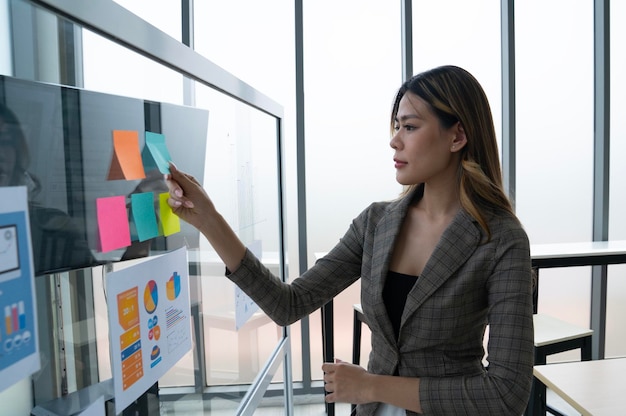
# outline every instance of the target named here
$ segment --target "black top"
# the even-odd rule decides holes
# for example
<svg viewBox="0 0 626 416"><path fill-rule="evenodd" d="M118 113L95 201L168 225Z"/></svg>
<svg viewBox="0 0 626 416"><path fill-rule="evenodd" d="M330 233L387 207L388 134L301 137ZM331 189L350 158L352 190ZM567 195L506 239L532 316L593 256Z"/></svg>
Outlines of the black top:
<svg viewBox="0 0 626 416"><path fill-rule="evenodd" d="M408 294L415 284L419 276L415 276L389 271L383 290L383 298L391 323L393 327L396 340L399 338L399 331L402 315Z"/></svg>

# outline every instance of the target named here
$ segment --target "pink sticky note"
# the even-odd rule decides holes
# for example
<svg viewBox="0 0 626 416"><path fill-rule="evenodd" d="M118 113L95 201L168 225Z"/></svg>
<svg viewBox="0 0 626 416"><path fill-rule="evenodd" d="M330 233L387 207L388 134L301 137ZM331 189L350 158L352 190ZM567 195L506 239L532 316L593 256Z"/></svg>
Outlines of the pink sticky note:
<svg viewBox="0 0 626 416"><path fill-rule="evenodd" d="M124 196L113 196L115 197L98 198L96 202L97 204L97 214L100 242L102 252L107 252L112 250L129 246L131 244L130 237L130 231Z"/></svg>

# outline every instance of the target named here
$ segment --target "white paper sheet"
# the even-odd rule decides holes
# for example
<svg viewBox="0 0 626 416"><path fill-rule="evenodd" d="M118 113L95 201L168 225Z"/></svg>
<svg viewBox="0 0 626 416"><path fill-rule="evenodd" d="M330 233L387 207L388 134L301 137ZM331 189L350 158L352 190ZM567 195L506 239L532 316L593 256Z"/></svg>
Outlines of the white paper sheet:
<svg viewBox="0 0 626 416"><path fill-rule="evenodd" d="M0 392L40 369L40 361L37 332L37 319L34 284L34 272L26 187L1 187L0 192L0 254L0 316L3 318L0 325Z"/></svg>
<svg viewBox="0 0 626 416"><path fill-rule="evenodd" d="M187 252L185 247L108 274L106 280L107 302L110 332L110 342L116 413L120 413L154 384L192 348L190 303Z"/></svg>

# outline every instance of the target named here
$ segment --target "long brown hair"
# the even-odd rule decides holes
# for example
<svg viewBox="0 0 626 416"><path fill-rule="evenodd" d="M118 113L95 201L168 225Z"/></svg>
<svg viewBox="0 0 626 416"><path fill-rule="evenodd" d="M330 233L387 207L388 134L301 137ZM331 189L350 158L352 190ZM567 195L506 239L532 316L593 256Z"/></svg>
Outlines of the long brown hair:
<svg viewBox="0 0 626 416"><path fill-rule="evenodd" d="M29 190L29 196L34 196L40 191L41 185L38 179L32 174L28 170L31 160L30 154L26 138L19 121L14 112L5 105L0 102L0 122L5 130L2 134L7 136L2 138L3 142L10 144L15 150L16 163L10 179L11 185L27 185Z"/></svg>
<svg viewBox="0 0 626 416"><path fill-rule="evenodd" d="M459 168L459 188L461 205L471 216L475 218L486 233L488 241L491 235L486 219L487 211L504 212L515 217L512 206L503 188L502 177L495 131L491 110L486 95L477 80L467 70L454 66L441 66L419 74L404 82L398 91L394 100L391 118L392 132L401 99L407 91L415 94L425 101L440 121L443 128L449 128L459 121L465 132L468 142L461 151L461 162ZM404 188L403 195L409 193L422 184L415 184Z"/></svg>

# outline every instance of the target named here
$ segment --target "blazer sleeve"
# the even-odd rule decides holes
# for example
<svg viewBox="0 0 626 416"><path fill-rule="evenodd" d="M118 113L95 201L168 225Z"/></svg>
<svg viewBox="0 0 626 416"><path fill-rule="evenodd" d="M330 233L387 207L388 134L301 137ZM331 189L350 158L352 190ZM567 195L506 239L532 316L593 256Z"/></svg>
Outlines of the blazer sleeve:
<svg viewBox="0 0 626 416"><path fill-rule="evenodd" d="M420 400L425 415L519 415L523 413L529 398L532 379L532 368L534 360L534 343L532 297L532 277L528 237L521 227L512 227L507 231L499 235L494 251L493 268L486 282L489 332L488 349L488 366L483 373L469 376L461 375L456 377L422 378L420 384Z"/></svg>
<svg viewBox="0 0 626 416"><path fill-rule="evenodd" d="M366 219L369 215L369 209L365 209L354 221L338 243L324 258L320 259L310 268L290 283L286 283L270 272L248 249L237 271L231 273L227 273L227 277L241 288L276 323L283 326L288 325L308 315L325 304L360 278L363 243Z"/></svg>

